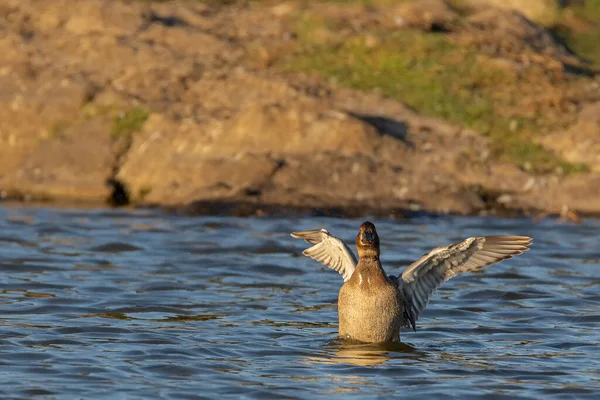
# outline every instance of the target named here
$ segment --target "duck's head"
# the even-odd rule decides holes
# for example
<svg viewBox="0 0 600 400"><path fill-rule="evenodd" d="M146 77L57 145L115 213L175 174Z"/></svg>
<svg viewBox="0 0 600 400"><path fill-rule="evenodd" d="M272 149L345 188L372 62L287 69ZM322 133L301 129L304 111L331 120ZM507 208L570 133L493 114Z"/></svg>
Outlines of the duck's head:
<svg viewBox="0 0 600 400"><path fill-rule="evenodd" d="M358 251L359 257L367 257L372 256L378 257L380 253L380 244L378 235L375 227L373 223L366 221L361 226L358 234L356 238L356 246Z"/></svg>

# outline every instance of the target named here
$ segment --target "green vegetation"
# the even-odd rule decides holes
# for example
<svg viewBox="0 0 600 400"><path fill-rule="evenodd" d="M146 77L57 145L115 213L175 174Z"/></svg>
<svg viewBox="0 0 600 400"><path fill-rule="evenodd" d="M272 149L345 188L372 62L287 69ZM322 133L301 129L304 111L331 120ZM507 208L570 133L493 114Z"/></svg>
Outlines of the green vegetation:
<svg viewBox="0 0 600 400"><path fill-rule="evenodd" d="M197 2L200 3L206 3L210 5L217 6L226 6L235 4L243 2L244 0L185 0L191 3ZM173 0L136 0L138 1L148 3L167 3ZM261 0L245 0L250 2L256 2Z"/></svg>
<svg viewBox="0 0 600 400"><path fill-rule="evenodd" d="M113 118L111 131L111 135L114 139L122 137L131 137L134 133L140 131L149 115L146 109L139 107L134 107L121 113Z"/></svg>
<svg viewBox="0 0 600 400"><path fill-rule="evenodd" d="M141 130L149 115L148 110L142 107L133 107L124 111L115 105L103 105L99 106L88 104L82 110L80 118L70 122L60 122L53 125L49 130L48 135L51 137L58 137L64 135L66 131L70 128L93 118L99 117L107 119L112 121L110 135L112 139L125 138L129 138L135 133Z"/></svg>
<svg viewBox="0 0 600 400"><path fill-rule="evenodd" d="M84 120L88 120L98 116L111 116L116 114L119 112L119 108L114 105L96 105L91 103L87 103L82 109L82 116Z"/></svg>
<svg viewBox="0 0 600 400"><path fill-rule="evenodd" d="M148 186L143 186L139 189L138 194L138 201L143 201L146 197L152 190L152 188Z"/></svg>
<svg viewBox="0 0 600 400"><path fill-rule="evenodd" d="M584 171L587 166L568 163L533 142L537 132L550 130L568 122L551 109L546 116L545 104L522 107L525 93L537 101L536 95L553 86L555 78L534 66L527 74L517 73L511 66L487 57L471 45L462 43L453 35L409 30L390 32L365 31L345 37L336 36L336 26L322 18L304 13L298 23L296 30L302 46L287 63L288 70L296 72L317 72L341 85L366 91L377 90L390 97L398 99L427 115L439 117L486 134L491 140L496 158L518 163L526 168L539 172L558 171L569 173Z"/></svg>
<svg viewBox="0 0 600 400"><path fill-rule="evenodd" d="M493 71L486 71L478 68L473 54L468 53L451 43L442 35L403 32L392 34L376 45L368 44L372 38L361 36L354 37L338 46L318 45L299 55L289 66L294 69L309 71L316 70L332 78L342 85L365 90L380 89L387 95L397 98L424 113L459 122L483 131L491 130L495 122L490 101L475 88L471 90L461 90L470 85L475 86L477 80L501 80L502 76ZM449 62L451 58L461 58L459 62Z"/></svg>
<svg viewBox="0 0 600 400"><path fill-rule="evenodd" d="M584 4L580 5L574 5L562 10L560 21L553 30L554 33L563 39L570 49L580 56L595 63L600 63L600 0L585 0Z"/></svg>
<svg viewBox="0 0 600 400"><path fill-rule="evenodd" d="M510 161L515 161L528 169L542 172L551 170L565 174L584 172L589 170L587 165L580 163L571 163L557 157L540 146L531 142L517 139L513 142L508 142L505 146L507 152L503 157Z"/></svg>
<svg viewBox="0 0 600 400"><path fill-rule="evenodd" d="M60 122L55 124L51 127L49 134L50 137L54 138L59 137L64 135L67 130L67 129L72 125L66 122Z"/></svg>

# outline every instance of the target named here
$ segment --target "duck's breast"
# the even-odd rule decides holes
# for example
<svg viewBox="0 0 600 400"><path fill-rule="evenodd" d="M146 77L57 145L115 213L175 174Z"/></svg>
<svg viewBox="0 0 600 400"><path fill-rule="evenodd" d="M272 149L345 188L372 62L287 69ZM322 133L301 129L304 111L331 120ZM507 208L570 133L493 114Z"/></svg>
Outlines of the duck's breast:
<svg viewBox="0 0 600 400"><path fill-rule="evenodd" d="M339 331L340 336L367 342L399 341L402 311L402 303L398 294L398 289L393 283L386 281L377 285L368 281L368 278L363 278L362 282L347 281L341 288L338 299Z"/></svg>

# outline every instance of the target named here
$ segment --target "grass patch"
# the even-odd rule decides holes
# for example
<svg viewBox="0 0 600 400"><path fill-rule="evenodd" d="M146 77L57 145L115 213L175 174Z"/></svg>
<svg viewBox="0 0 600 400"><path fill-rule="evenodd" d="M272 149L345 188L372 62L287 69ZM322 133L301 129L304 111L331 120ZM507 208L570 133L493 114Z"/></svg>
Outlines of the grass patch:
<svg viewBox="0 0 600 400"><path fill-rule="evenodd" d="M516 161L526 169L540 172L551 171L563 174L569 174L589 171L589 167L581 163L571 163L557 157L546 150L541 146L528 141L518 140L505 146L506 153L500 156L509 161Z"/></svg>
<svg viewBox="0 0 600 400"><path fill-rule="evenodd" d="M556 35L563 39L569 48L574 51L577 55L594 63L600 64L600 0L586 0L583 4L570 6L562 10L560 20L553 30Z"/></svg>
<svg viewBox="0 0 600 400"><path fill-rule="evenodd" d="M453 121L460 122L483 131L489 131L495 122L491 112L492 104L475 90L461 90L461 86L475 85L475 75L484 73L474 69L475 60L473 54L466 53L451 44L442 36L403 32L374 47L368 44L369 38L363 37L355 37L336 47L318 46L296 58L290 67L302 71L318 71L343 85L364 90L381 89L385 94L399 99L426 114L438 116ZM444 59L456 56L465 60L457 64L446 63ZM486 73L485 79L494 79L493 73ZM456 80L461 74L463 83ZM405 51L410 46L410 53Z"/></svg>
<svg viewBox="0 0 600 400"><path fill-rule="evenodd" d="M330 26L322 18L304 15L299 22L297 33L302 46L287 63L288 70L296 72L317 72L344 86L367 91L376 89L387 95L411 106L426 115L438 117L483 133L490 138L497 158L516 163L535 172L561 171L566 174L585 170L585 166L570 164L532 142L535 132L556 128L560 122L547 117L545 106L536 104L526 111L522 104L525 93L532 98L546 89L545 85L552 85L551 80L538 71L532 71L532 75L543 81L543 85L526 75L518 74L512 69L483 55L476 49L462 44L450 35L407 30L394 32L369 32L335 39L335 27ZM554 115L558 114L555 109L550 111Z"/></svg>
<svg viewBox="0 0 600 400"><path fill-rule="evenodd" d="M147 110L141 107L134 107L121 113L113 118L111 130L111 137L115 139L123 137L130 137L135 133L141 130L149 115Z"/></svg>
<svg viewBox="0 0 600 400"><path fill-rule="evenodd" d="M49 137L51 138L55 138L62 137L70 127L71 127L72 123L62 122L58 122L52 126L49 132Z"/></svg>
<svg viewBox="0 0 600 400"><path fill-rule="evenodd" d="M248 3L259 2L263 0L184 0L184 2L191 3L202 3L206 4L210 6L231 6L231 5ZM149 3L167 3L173 0L137 0L138 2Z"/></svg>
<svg viewBox="0 0 600 400"><path fill-rule="evenodd" d="M138 194L138 201L144 201L145 198L149 195L152 190L152 188L148 186L143 186L139 189Z"/></svg>

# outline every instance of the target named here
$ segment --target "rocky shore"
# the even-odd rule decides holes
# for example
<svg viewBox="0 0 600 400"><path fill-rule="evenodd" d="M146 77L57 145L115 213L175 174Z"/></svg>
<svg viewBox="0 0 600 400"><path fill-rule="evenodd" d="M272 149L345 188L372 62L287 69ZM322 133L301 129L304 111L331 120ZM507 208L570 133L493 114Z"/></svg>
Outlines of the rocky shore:
<svg viewBox="0 0 600 400"><path fill-rule="evenodd" d="M556 212L567 209L586 215L600 215L600 85L594 64L577 56L545 29L516 10L479 4L466 14L442 1L403 2L392 9L361 4L345 5L316 2L242 2L74 0L3 0L0 4L0 195L4 200L107 202L113 205L159 206L205 213L280 213L292 210L321 210L322 214L349 215L424 212L475 215ZM522 93L532 104L514 106L519 112L528 106L539 121L535 134L522 131L531 148L549 155L543 168L536 168L536 158L505 156L501 135L425 112L381 90L348 85L321 71L299 69L309 53L299 22L309 14L328 18L326 27L310 30L314 43L348 43L360 35L361 42L376 50L383 40L371 32L449 35L447 39L478 48L473 60L509 74L542 74L549 84L537 93ZM511 118L516 111L495 107L494 112ZM525 117L514 116L515 126Z"/></svg>

